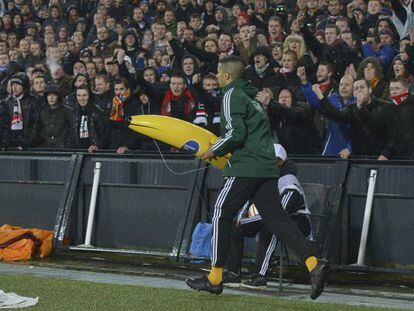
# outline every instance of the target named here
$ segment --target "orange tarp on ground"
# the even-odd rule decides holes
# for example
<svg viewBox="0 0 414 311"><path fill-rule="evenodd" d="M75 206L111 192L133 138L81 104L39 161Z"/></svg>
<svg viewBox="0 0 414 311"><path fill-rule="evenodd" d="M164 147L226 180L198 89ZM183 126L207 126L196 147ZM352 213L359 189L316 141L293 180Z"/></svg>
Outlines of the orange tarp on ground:
<svg viewBox="0 0 414 311"><path fill-rule="evenodd" d="M15 261L31 259L34 255L43 258L49 256L52 251L52 243L53 233L52 231L36 229L24 229L20 227L12 226L6 224L0 227L0 260L7 261Z"/></svg>

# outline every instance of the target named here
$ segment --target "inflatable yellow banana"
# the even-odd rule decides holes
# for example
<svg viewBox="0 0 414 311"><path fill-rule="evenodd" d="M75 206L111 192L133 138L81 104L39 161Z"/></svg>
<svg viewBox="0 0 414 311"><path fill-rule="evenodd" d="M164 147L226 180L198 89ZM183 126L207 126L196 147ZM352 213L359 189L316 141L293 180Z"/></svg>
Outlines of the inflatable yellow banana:
<svg viewBox="0 0 414 311"><path fill-rule="evenodd" d="M140 115L138 116L131 116L130 121L129 128L139 133L163 142L177 148L186 150L198 157L209 148L210 145L215 143L218 139L217 136L205 129L188 122L178 119L170 117L157 115ZM218 157L209 161L213 165L223 170L232 154L229 154L223 157Z"/></svg>

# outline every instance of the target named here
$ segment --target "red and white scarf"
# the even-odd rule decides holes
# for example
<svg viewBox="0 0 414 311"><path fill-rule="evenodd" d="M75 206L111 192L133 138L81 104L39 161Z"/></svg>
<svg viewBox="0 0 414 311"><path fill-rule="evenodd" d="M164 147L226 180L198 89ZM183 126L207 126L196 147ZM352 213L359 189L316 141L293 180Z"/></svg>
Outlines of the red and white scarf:
<svg viewBox="0 0 414 311"><path fill-rule="evenodd" d="M409 92L406 92L396 96L392 96L392 101L395 106L399 106L408 98L409 94Z"/></svg>
<svg viewBox="0 0 414 311"><path fill-rule="evenodd" d="M23 116L21 104L21 100L23 96L22 94L21 96L17 97L15 97L15 102L14 102L12 119L11 126L11 130L23 130Z"/></svg>

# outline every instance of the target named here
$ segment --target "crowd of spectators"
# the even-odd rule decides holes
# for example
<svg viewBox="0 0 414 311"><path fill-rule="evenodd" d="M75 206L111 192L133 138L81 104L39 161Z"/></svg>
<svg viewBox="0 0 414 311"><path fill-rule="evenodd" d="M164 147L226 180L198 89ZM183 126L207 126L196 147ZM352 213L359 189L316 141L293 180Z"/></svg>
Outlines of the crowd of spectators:
<svg viewBox="0 0 414 311"><path fill-rule="evenodd" d="M130 115L159 114L179 118L204 127L220 135L220 92L215 75L219 59L229 55L238 55L246 65L245 79L258 89L256 100L266 107L274 134L289 154L309 154L347 158L352 154L383 159L414 156L414 105L412 76L414 65L414 2L402 0L102 0L0 0L0 149L84 149L92 152L108 148L122 154L129 150L156 150L153 141L128 129L126 120Z"/></svg>

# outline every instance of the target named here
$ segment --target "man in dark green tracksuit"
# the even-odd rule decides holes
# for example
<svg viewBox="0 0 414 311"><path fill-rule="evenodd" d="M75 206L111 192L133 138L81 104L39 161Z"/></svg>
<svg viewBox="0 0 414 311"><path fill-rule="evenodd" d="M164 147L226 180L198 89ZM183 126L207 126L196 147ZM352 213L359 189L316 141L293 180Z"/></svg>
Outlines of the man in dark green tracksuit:
<svg viewBox="0 0 414 311"><path fill-rule="evenodd" d="M328 266L326 261L317 259L314 251L297 226L282 207L278 191L277 179L279 175L269 121L266 113L259 102L255 100L256 90L248 86L245 81L238 79L244 74L244 66L240 59L234 55L220 59L217 76L220 86L223 90L221 113L221 138L207 151L203 154L202 159L208 159L233 153L224 171L225 183L216 201L213 219L212 253L211 257L212 269L208 276L187 280L187 284L193 289L207 291L211 293L219 294L223 291L222 274L230 243L232 222L239 209L250 199L254 202L268 229L282 240L299 255L310 271L312 290L311 298L315 299L322 293L324 286L325 276Z"/></svg>

